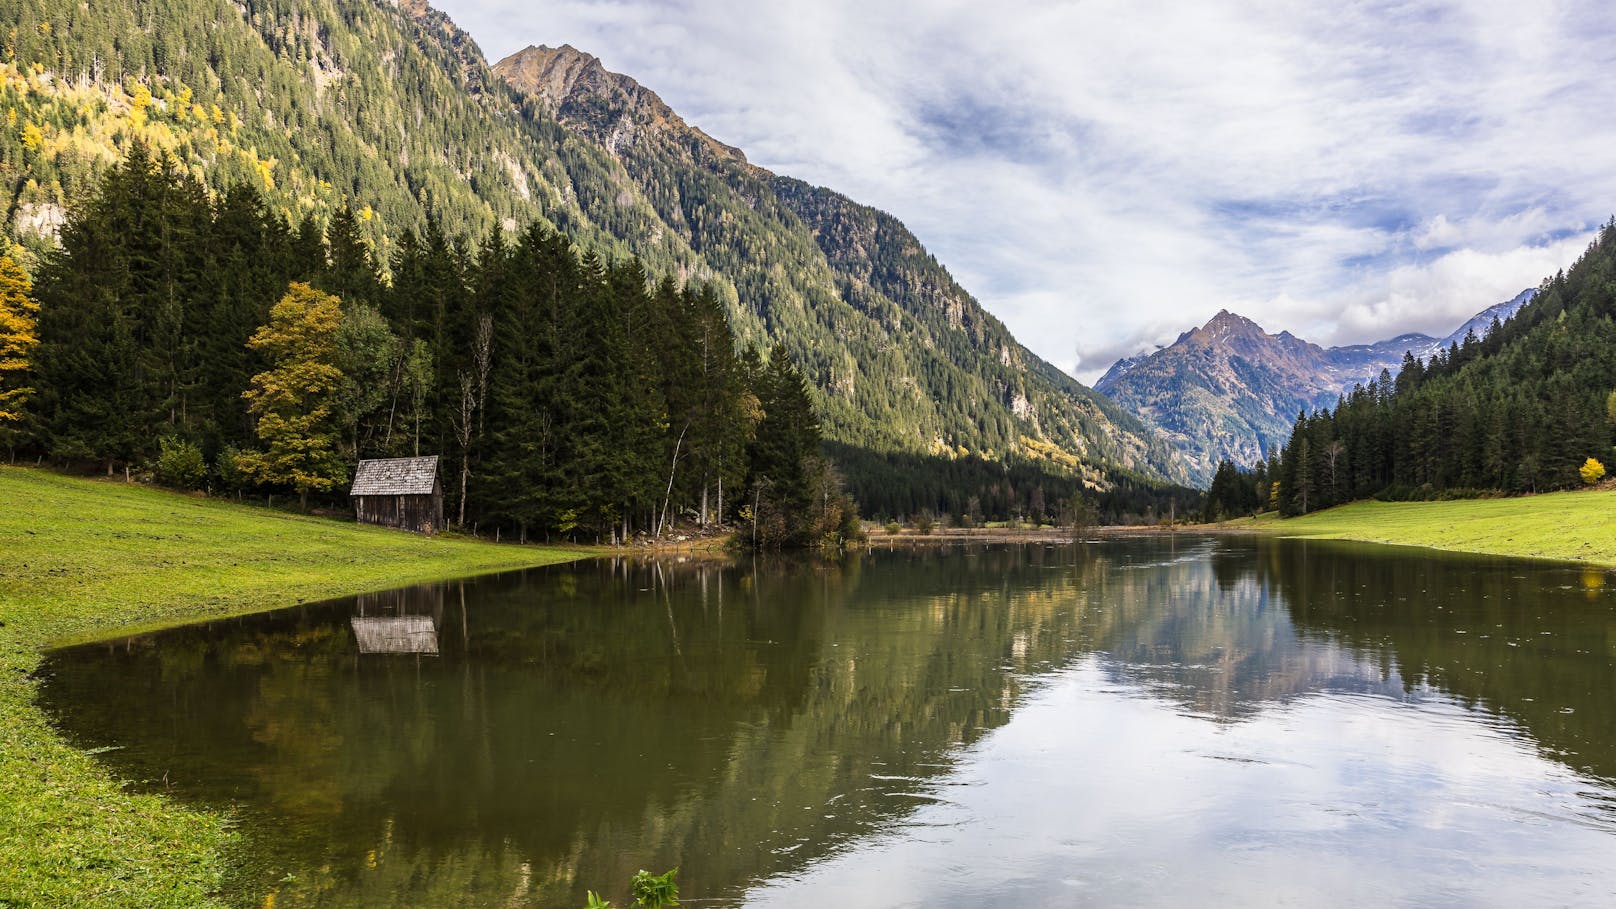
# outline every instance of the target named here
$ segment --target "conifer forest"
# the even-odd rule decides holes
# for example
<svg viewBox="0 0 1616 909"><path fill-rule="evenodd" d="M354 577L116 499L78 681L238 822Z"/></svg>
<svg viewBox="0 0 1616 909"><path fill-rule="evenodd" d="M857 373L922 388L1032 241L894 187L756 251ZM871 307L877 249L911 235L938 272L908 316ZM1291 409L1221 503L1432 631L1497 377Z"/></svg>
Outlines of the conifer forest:
<svg viewBox="0 0 1616 909"><path fill-rule="evenodd" d="M758 545L834 541L857 532L857 515L820 450L820 430L802 375L784 350L738 349L718 299L708 287L650 279L641 262L579 253L564 237L539 224L509 236L497 228L477 243L446 236L434 221L400 239L389 263L374 262L351 208L339 208L324 229L311 217L294 226L267 209L256 190L239 186L214 196L167 158L138 145L61 228L60 249L44 256L32 287L38 328L25 404L4 431L11 453L113 472L150 469L165 485L341 501L355 461L365 458L440 453L450 522L501 537L612 542L661 531L679 514L706 526L737 518L755 525Z"/></svg>

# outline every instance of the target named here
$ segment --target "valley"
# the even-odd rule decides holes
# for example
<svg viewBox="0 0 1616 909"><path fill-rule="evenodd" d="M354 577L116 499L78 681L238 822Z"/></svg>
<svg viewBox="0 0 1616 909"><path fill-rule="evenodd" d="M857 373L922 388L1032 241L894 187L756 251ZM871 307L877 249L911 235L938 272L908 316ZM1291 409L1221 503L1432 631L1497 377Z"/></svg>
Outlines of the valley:
<svg viewBox="0 0 1616 909"><path fill-rule="evenodd" d="M1603 143L1616 24L1571 6L1444 15L1392 5L1312 13L1222 3L1146 16L1122 5L664 4L393 0L12 0L0 16L0 908L320 909L1093 905L1608 905L1616 903L1616 726L1602 690L1616 668L1616 221Z"/></svg>

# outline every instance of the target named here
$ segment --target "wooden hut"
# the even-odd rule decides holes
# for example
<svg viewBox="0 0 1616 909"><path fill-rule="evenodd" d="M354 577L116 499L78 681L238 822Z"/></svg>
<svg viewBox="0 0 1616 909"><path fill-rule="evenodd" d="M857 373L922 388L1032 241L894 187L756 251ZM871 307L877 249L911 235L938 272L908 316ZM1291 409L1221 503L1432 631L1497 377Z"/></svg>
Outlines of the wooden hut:
<svg viewBox="0 0 1616 909"><path fill-rule="evenodd" d="M430 534L443 526L443 495L437 469L439 456L364 460L359 463L350 493L358 521Z"/></svg>

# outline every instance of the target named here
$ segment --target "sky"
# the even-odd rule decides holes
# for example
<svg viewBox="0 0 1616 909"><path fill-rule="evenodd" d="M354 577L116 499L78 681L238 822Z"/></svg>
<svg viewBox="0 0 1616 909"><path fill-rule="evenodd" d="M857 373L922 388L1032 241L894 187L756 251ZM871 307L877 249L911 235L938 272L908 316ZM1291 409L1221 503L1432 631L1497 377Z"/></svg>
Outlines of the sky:
<svg viewBox="0 0 1616 909"><path fill-rule="evenodd" d="M771 170L823 185L898 216L973 295L1041 357L1091 383L1118 357L1153 349L1226 309L1325 345L1369 342L1416 330L1442 337L1479 310L1511 297L1574 262L1616 207L1616 8L1607 2L1220 2L996 0L436 0L494 61L530 44L571 44L655 91L687 120Z"/></svg>

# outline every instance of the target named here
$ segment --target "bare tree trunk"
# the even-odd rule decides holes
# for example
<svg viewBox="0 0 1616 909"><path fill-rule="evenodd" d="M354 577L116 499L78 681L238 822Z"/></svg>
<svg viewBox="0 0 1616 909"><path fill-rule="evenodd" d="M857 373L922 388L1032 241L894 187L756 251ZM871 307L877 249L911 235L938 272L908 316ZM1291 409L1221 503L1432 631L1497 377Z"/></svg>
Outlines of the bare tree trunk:
<svg viewBox="0 0 1616 909"><path fill-rule="evenodd" d="M465 513L470 471L469 466L469 452L473 431L472 421L476 404L475 379L464 371L459 371L459 377L461 388L461 404L459 420L453 421L461 453L460 490L457 524L463 528L465 521Z"/></svg>
<svg viewBox="0 0 1616 909"><path fill-rule="evenodd" d="M759 480L755 485L754 507L752 511L752 548L755 554L757 547L757 530L759 519L759 512L761 496L762 482L761 476Z"/></svg>
<svg viewBox="0 0 1616 909"><path fill-rule="evenodd" d="M671 491L674 480L682 442L688 429L688 421L677 439L670 467L670 474L666 489L665 498L661 511L658 516L653 536L660 539L671 500Z"/></svg>
<svg viewBox="0 0 1616 909"><path fill-rule="evenodd" d="M457 519L457 525L463 528L465 521L466 498L470 472L469 467L469 459L463 456L461 465L460 496Z"/></svg>
<svg viewBox="0 0 1616 909"><path fill-rule="evenodd" d="M477 433L480 437L483 432L483 420L486 409L486 398L491 365L491 349L493 330L493 321L490 315L484 314L479 321L474 356L477 386L476 408L478 415Z"/></svg>

